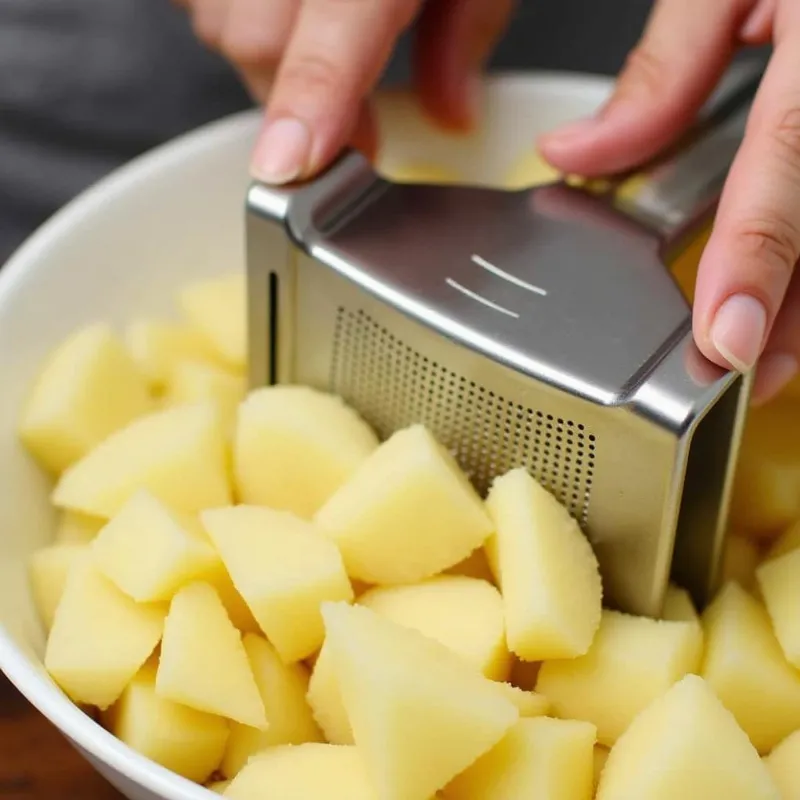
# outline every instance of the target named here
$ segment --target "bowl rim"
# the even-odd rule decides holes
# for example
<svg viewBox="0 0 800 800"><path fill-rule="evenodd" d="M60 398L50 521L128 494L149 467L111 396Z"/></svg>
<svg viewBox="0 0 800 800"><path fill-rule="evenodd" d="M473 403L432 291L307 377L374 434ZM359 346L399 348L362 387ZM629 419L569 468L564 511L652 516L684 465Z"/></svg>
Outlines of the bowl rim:
<svg viewBox="0 0 800 800"><path fill-rule="evenodd" d="M30 264L37 261L63 235L81 220L91 216L95 211L167 167L179 153L183 159L217 147L222 142L240 137L255 126L261 110L255 107L213 121L156 146L115 169L88 187L67 203L40 226L15 250L0 270L0 314L13 296L17 286L25 281ZM87 754L130 782L166 800L200 800L207 795L207 790L159 765L124 744L78 707L41 674L40 670L12 640L4 625L0 621L0 670L24 697L65 736ZM487 77L487 84L527 87L533 84L548 84L566 89L608 90L614 81L608 76L579 72L530 70L526 71L497 71ZM406 87L392 86L385 93L404 92Z"/></svg>

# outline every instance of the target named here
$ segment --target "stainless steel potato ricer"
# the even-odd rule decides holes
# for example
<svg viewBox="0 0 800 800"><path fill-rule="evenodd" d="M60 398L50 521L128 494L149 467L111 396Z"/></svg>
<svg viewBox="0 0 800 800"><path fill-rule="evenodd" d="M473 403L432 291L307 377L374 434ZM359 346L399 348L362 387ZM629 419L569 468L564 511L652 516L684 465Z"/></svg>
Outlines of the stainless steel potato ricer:
<svg viewBox="0 0 800 800"><path fill-rule="evenodd" d="M742 134L762 65L745 64L727 78L681 146L636 174L601 185L564 182L516 192L461 186L397 185L379 177L361 155L348 151L317 180L284 189L253 184L247 198L250 384L303 383L341 395L383 436L414 422L424 422L454 454L482 493L499 473L523 465L563 503L586 530L600 561L607 603L633 613L658 616L670 576L704 605L717 582L733 474L749 392L749 379L710 365L692 343L690 307L665 265L710 218Z"/></svg>

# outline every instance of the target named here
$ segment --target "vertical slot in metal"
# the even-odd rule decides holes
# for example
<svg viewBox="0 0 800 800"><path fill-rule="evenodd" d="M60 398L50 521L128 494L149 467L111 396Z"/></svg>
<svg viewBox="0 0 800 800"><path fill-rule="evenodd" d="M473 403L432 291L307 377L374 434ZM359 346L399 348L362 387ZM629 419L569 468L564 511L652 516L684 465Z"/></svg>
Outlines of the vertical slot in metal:
<svg viewBox="0 0 800 800"><path fill-rule="evenodd" d="M279 300L279 278L276 272L270 272L268 286L268 370L267 377L268 385L274 385L278 383L278 346L280 305Z"/></svg>

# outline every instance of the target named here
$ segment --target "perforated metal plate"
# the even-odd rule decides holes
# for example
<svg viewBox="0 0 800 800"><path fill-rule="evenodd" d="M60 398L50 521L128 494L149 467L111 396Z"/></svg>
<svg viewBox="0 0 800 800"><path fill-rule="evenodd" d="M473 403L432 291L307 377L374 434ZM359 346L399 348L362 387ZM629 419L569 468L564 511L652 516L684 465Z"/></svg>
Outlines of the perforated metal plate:
<svg viewBox="0 0 800 800"><path fill-rule="evenodd" d="M564 504L584 526L588 520L597 448L597 437L580 422L554 416L507 399L421 354L400 340L362 310L352 311L340 306L336 318L331 366L330 387L356 407L381 436L413 423L423 423L451 450L478 490L486 493L493 477L515 467L524 466Z"/></svg>

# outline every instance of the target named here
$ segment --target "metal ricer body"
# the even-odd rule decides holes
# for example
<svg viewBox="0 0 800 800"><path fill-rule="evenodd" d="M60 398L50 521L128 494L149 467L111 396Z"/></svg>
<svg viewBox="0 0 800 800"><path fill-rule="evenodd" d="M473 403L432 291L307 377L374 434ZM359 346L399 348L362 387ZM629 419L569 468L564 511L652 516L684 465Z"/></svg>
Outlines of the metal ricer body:
<svg viewBox="0 0 800 800"><path fill-rule="evenodd" d="M607 602L630 612L658 615L670 575L703 604L714 589L738 444L748 397L749 380L705 362L692 342L690 307L664 265L668 251L713 205L744 128L746 104L731 104L706 134L670 161L635 179L637 188L598 194L562 183L519 192L459 187L396 185L378 177L363 157L349 152L317 181L281 190L253 184L248 197L248 275L251 384L303 383L341 395L384 437L409 424L423 422L452 451L482 493L496 475L523 465L568 508L586 530L600 561Z"/></svg>

